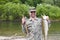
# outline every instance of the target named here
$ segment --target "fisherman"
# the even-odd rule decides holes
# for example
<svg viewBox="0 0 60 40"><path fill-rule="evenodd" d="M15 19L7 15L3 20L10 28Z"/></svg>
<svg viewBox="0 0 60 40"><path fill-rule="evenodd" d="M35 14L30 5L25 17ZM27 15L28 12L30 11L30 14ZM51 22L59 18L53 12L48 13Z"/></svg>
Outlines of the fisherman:
<svg viewBox="0 0 60 40"><path fill-rule="evenodd" d="M26 31L29 36L29 39L28 40L42 40L42 19L41 18L38 18L36 17L36 10L35 10L35 7L33 7L30 9L30 11L29 11L29 16L31 17L27 21L25 21L25 19L24 18L22 18L22 24L24 24L24 22L26 27L25 28L26 28ZM25 22L26 22L26 23Z"/></svg>

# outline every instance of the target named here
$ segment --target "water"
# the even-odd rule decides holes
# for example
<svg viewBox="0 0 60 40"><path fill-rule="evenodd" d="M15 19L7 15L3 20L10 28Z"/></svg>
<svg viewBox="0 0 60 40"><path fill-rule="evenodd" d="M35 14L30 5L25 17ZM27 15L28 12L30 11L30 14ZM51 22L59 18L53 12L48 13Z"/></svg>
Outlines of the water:
<svg viewBox="0 0 60 40"><path fill-rule="evenodd" d="M8 39L11 40L25 40L25 38L21 37L19 37L23 35L24 36L24 34L23 34L21 28L22 30L21 25L20 23L22 22L10 22L2 21L4 22L0 22L0 39L5 40L5 39L8 40ZM60 40L60 22L51 22L51 28L50 26L49 31L48 40ZM17 35L17 36L16 37L16 35Z"/></svg>
<svg viewBox="0 0 60 40"><path fill-rule="evenodd" d="M20 22L9 22L3 21L5 22L0 22L0 35L4 36L8 36L18 34L19 36L21 32L22 34Z"/></svg>
<svg viewBox="0 0 60 40"><path fill-rule="evenodd" d="M21 35L25 35L23 34L21 28L22 30L21 25L20 23L22 22L11 22L7 21L9 22L4 21L2 22L0 22L0 36L7 36L18 35L16 36ZM60 22L51 22L51 27L49 29L49 34L60 34Z"/></svg>
<svg viewBox="0 0 60 40"><path fill-rule="evenodd" d="M51 27L49 29L49 34L60 34L60 21L54 21L56 22L51 22Z"/></svg>

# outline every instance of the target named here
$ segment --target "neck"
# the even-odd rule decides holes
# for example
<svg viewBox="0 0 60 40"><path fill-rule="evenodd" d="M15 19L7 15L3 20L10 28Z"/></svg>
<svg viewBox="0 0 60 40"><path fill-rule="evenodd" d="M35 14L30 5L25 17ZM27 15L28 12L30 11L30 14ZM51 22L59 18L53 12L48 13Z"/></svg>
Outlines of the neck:
<svg viewBox="0 0 60 40"><path fill-rule="evenodd" d="M37 16L33 17L29 17L35 19L36 17Z"/></svg>
<svg viewBox="0 0 60 40"><path fill-rule="evenodd" d="M30 17L30 19L34 21L36 17L32 18L34 17Z"/></svg>

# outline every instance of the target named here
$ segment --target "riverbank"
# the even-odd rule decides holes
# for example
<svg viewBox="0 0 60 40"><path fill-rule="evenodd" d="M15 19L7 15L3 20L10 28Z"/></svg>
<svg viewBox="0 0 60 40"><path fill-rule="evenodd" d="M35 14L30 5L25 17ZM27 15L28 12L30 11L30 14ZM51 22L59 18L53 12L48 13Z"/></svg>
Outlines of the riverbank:
<svg viewBox="0 0 60 40"><path fill-rule="evenodd" d="M8 36L10 37L4 36L0 36L0 40L27 40L27 38L23 36ZM48 36L48 40L60 40L60 34L49 34Z"/></svg>

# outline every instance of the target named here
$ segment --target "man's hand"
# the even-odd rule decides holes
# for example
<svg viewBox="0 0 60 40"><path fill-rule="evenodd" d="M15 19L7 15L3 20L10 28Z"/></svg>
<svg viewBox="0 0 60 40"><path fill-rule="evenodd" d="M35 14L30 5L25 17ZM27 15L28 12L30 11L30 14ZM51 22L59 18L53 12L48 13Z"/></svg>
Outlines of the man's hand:
<svg viewBox="0 0 60 40"><path fill-rule="evenodd" d="M49 21L49 17L47 16L46 15L46 20Z"/></svg>
<svg viewBox="0 0 60 40"><path fill-rule="evenodd" d="M23 16L22 20L22 24L25 24L25 17Z"/></svg>

